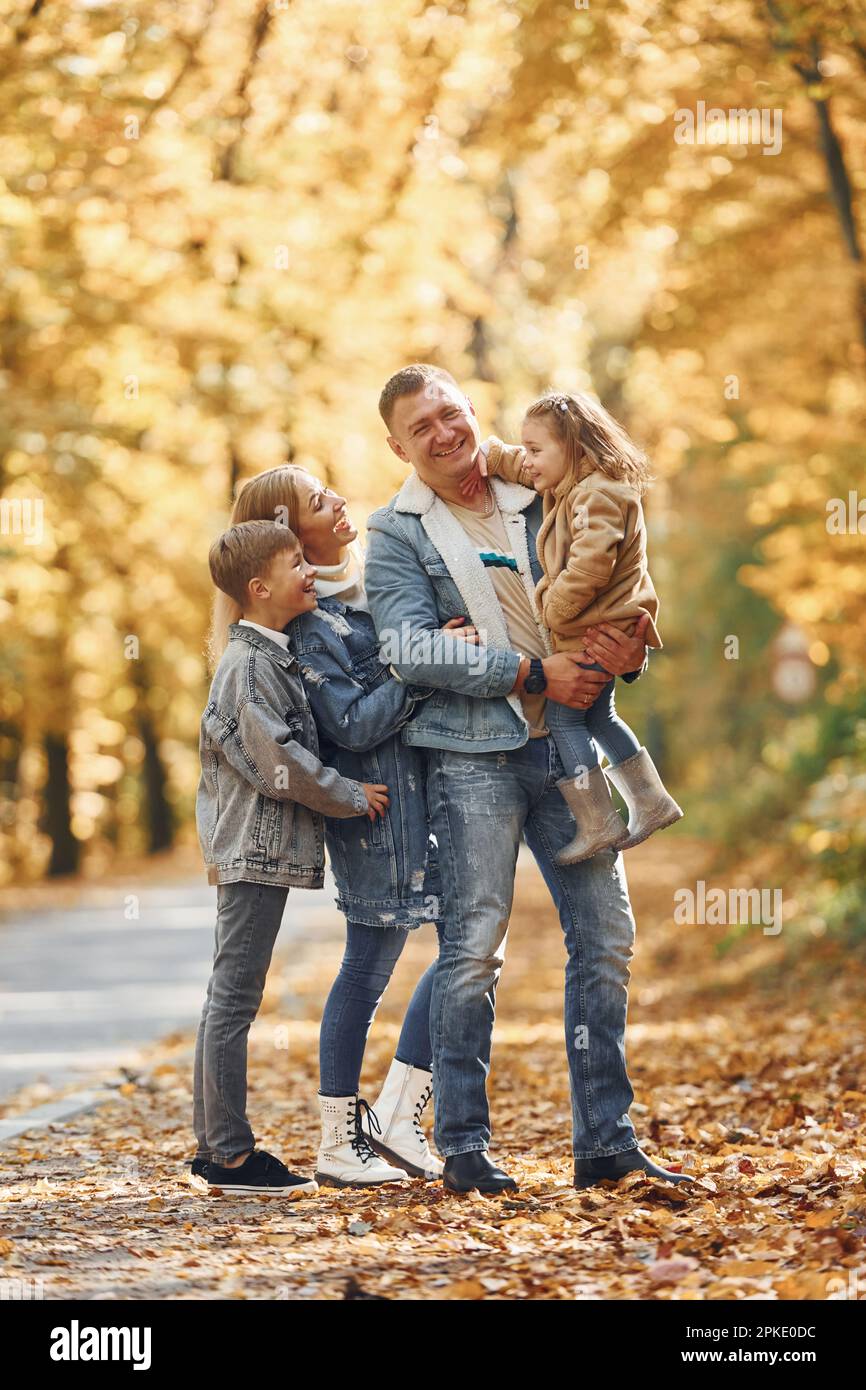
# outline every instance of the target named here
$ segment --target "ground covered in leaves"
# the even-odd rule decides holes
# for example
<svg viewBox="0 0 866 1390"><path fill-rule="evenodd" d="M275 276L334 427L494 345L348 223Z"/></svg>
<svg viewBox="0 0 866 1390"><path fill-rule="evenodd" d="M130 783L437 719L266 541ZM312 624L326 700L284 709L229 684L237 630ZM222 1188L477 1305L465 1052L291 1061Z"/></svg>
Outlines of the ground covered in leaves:
<svg viewBox="0 0 866 1390"><path fill-rule="evenodd" d="M457 1197L421 1180L379 1192L324 1191L301 1203L200 1196L186 1185L184 1163L193 1150L189 1129L191 1036L165 1040L141 1075L119 1081L111 1102L60 1127L12 1141L1 1151L0 1279L39 1281L45 1298L426 1299L813 1299L866 1297L866 1057L863 962L818 939L797 952L788 931L769 938L755 925L728 941L723 927L673 925L673 891L701 874L702 847L668 835L627 856L638 926L627 1043L637 1132L652 1156L696 1174L690 1191L632 1176L622 1184L578 1193L571 1187L570 1116L562 1025L563 951L558 924L535 866L522 864L498 1004L491 1092L495 1158L513 1171L521 1190L508 1198ZM250 1111L259 1142L302 1172L313 1171L316 1147L317 1019L340 955L340 917L335 913L333 931L306 941L270 980L264 1010L252 1033ZM373 1100L395 1044L402 1007L434 949L429 935L418 933L408 946L367 1048L363 1090Z"/></svg>

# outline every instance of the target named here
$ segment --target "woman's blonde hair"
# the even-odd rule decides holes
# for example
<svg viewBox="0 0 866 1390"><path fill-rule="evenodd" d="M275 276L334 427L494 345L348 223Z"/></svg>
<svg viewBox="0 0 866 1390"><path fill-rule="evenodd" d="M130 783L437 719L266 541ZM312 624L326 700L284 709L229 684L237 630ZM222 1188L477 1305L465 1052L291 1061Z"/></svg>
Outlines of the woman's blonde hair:
<svg viewBox="0 0 866 1390"><path fill-rule="evenodd" d="M287 528L297 536L300 505L297 487L297 475L306 471L293 464L284 464L266 471L247 481L237 495L231 513L230 526L250 521L271 521ZM207 650L211 672L215 669L227 643L229 625L237 621L242 611L236 599L218 589L214 598Z"/></svg>
<svg viewBox="0 0 866 1390"><path fill-rule="evenodd" d="M647 458L619 424L596 400L584 393L561 393L550 390L530 405L525 413L525 419L541 418L555 436L565 445L567 463L576 470L582 453L586 454L592 464L610 478L628 483L642 495L647 489L652 478Z"/></svg>

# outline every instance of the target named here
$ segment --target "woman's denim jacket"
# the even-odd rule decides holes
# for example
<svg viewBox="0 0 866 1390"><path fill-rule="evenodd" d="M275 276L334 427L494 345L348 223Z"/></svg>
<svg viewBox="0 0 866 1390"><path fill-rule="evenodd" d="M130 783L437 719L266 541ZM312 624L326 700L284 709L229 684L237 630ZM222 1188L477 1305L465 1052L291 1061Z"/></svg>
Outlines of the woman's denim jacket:
<svg viewBox="0 0 866 1390"><path fill-rule="evenodd" d="M210 883L254 882L282 886L322 887L324 880L324 815L351 818L354 825L369 826L367 797L357 781L348 779L319 760L317 731L294 654L251 627L232 623L226 649L217 667L200 727L201 776L196 801L197 827Z"/></svg>
<svg viewBox="0 0 866 1390"><path fill-rule="evenodd" d="M287 628L319 732L322 756L347 778L388 785L389 805L385 817L375 821L325 820L326 842L338 890L337 903L349 920L375 926L413 928L437 918L439 909L439 884L435 842L429 839L426 798L426 765L423 751L401 743L400 730L430 691L396 680L379 658L379 643L371 616L362 610L346 606L336 597L322 597L315 611L298 617Z"/></svg>

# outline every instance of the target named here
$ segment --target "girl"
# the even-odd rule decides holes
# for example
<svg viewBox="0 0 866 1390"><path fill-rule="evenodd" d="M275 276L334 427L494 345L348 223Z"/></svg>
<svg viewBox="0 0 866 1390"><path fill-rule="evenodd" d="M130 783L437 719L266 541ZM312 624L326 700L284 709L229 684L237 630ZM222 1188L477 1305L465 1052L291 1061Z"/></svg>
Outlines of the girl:
<svg viewBox="0 0 866 1390"><path fill-rule="evenodd" d="M647 569L645 524L640 500L649 482L648 461L615 420L590 395L548 392L527 409L522 428L522 450L491 440L486 458L479 449L478 468L462 486L468 495L488 471L534 487L543 496L543 518L537 534L537 554L544 572L534 595L556 651L583 652L586 629L605 622L628 631L643 614L648 615L646 645L662 648L657 628L658 599ZM577 822L577 835L558 857L560 864L576 863L606 849L627 849L682 817L682 810L665 789L649 754L614 709L614 677L586 711L548 701L545 717L569 776L558 784ZM595 749L596 742L610 761L605 773L625 800L630 815L627 829L616 810ZM586 662L592 669L603 670L596 662Z"/></svg>
<svg viewBox="0 0 866 1390"><path fill-rule="evenodd" d="M373 1109L358 1093L366 1042L375 1014L410 931L438 915L439 892L435 842L428 837L423 750L403 744L399 732L429 689L402 684L379 659L379 640L367 608L363 579L363 557L343 499L302 468L287 464L260 474L241 488L231 520L272 519L288 526L300 539L306 561L316 567L317 608L289 625L290 648L296 656L320 737L320 757L348 777L348 769L377 768L390 793L386 815L372 824L365 818L348 834L345 822L326 818L326 843L347 927L345 954L325 1006L320 1032L320 1105L322 1132L315 1180L331 1186L365 1186L405 1180L407 1174L432 1179L440 1176L444 1165L431 1152L420 1120L432 1095L432 1054L429 1036L429 1005L435 967L432 963L415 986L386 1082ZM216 641L233 616L219 599L213 622ZM469 641L478 640L474 627L459 628Z"/></svg>

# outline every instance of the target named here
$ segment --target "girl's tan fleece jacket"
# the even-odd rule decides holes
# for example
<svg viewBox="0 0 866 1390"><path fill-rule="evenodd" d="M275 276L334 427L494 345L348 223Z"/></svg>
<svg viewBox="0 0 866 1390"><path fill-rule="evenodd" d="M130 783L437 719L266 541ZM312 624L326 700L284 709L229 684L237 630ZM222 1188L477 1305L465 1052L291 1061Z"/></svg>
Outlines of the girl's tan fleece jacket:
<svg viewBox="0 0 866 1390"><path fill-rule="evenodd" d="M646 632L646 645L659 649L663 645L656 626L659 601L647 569L645 523L639 494L633 486L607 477L584 455L553 490L543 492L543 518L536 537L537 556L544 572L534 596L544 622L551 632L554 651L582 652L584 631L590 626L605 622L627 631L645 612L651 617ZM532 487L525 470L525 450L491 437L486 446L489 473Z"/></svg>

